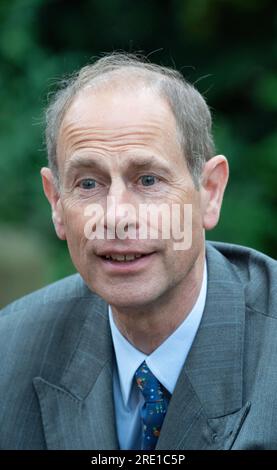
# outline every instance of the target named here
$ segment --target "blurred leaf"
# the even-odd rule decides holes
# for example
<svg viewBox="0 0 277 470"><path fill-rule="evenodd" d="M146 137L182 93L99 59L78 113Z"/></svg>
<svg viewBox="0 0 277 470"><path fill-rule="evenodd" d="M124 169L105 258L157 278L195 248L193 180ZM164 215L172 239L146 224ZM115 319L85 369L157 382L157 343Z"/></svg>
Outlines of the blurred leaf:
<svg viewBox="0 0 277 470"><path fill-rule="evenodd" d="M267 74L262 77L257 83L255 88L254 95L259 105L266 108L269 111L277 111L277 75L271 74Z"/></svg>

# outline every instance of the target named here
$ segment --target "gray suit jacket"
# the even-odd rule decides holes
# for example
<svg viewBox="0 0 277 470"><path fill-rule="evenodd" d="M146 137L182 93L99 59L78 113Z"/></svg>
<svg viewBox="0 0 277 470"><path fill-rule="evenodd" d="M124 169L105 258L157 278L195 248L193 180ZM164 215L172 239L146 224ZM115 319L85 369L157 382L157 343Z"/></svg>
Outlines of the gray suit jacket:
<svg viewBox="0 0 277 470"><path fill-rule="evenodd" d="M215 243L207 245L208 287L205 311L197 334L172 396L156 449L277 449L277 288L276 263L271 259L253 250L232 245ZM113 350L107 314L107 303L87 288L79 275L74 275L14 302L0 313L0 449L118 449L112 390Z"/></svg>

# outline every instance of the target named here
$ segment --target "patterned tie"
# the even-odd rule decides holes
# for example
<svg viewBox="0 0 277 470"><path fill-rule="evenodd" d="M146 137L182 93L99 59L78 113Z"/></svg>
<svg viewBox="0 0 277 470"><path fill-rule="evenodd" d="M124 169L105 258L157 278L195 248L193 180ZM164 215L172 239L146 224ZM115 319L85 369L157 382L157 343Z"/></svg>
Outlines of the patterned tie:
<svg viewBox="0 0 277 470"><path fill-rule="evenodd" d="M143 424L143 441L142 450L151 450L155 449L167 409L169 400L165 396L160 383L150 370L145 362L145 360L135 373L135 378L138 386L143 395L145 402L141 410L141 416Z"/></svg>

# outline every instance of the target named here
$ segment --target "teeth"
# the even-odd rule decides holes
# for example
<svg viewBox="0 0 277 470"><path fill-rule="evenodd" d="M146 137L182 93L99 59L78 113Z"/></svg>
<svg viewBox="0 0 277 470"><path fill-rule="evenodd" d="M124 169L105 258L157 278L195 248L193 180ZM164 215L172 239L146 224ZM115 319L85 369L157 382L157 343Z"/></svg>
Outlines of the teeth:
<svg viewBox="0 0 277 470"><path fill-rule="evenodd" d="M141 257L143 255L139 254L135 254L121 255L116 255L110 254L112 255L107 255L105 256L106 260L112 260L121 262L128 261L133 261L133 260Z"/></svg>
<svg viewBox="0 0 277 470"><path fill-rule="evenodd" d="M119 261L123 261L125 260L125 256L123 255L111 255L111 258L114 260Z"/></svg>
<svg viewBox="0 0 277 470"><path fill-rule="evenodd" d="M129 254L131 255L126 255L125 258L126 261L130 261L135 259L135 255L133 255Z"/></svg>

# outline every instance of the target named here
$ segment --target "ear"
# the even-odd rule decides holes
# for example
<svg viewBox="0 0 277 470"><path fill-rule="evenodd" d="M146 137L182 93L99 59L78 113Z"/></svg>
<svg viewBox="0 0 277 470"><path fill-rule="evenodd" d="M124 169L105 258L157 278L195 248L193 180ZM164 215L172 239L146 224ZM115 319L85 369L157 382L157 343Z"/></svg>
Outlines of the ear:
<svg viewBox="0 0 277 470"><path fill-rule="evenodd" d="M60 198L60 194L56 186L52 172L49 168L43 167L41 171L42 182L45 195L50 203L52 210L52 218L55 228L58 237L62 240L66 239L63 217L63 209Z"/></svg>
<svg viewBox="0 0 277 470"><path fill-rule="evenodd" d="M218 222L225 188L227 184L229 173L229 169L227 159L221 155L217 155L206 162L202 175L201 192L202 215L203 219L203 227L207 230L214 228Z"/></svg>

